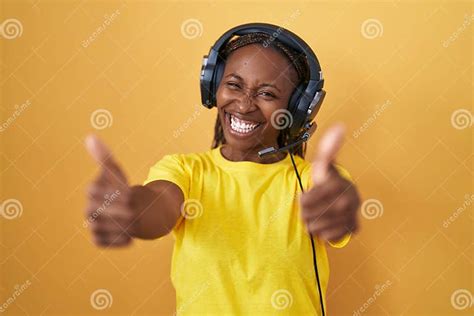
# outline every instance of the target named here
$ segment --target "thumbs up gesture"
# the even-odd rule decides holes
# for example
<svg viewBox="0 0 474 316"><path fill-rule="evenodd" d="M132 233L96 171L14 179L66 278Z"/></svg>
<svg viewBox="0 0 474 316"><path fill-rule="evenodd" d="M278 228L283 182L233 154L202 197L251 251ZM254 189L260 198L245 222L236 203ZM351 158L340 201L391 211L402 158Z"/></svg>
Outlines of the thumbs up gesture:
<svg viewBox="0 0 474 316"><path fill-rule="evenodd" d="M308 231L312 236L317 235L326 241L335 242L339 240L348 233L354 232L358 230L357 213L360 203L359 195L355 187L352 183L341 176L333 164L337 154L342 145L344 139L345 129L344 125L340 124L336 124L327 130L320 141L317 151L315 159L312 164L312 173L313 187L300 196L301 214L303 221L306 225Z"/></svg>
<svg viewBox="0 0 474 316"><path fill-rule="evenodd" d="M96 245L102 247L115 247L128 245L132 239L131 234L133 229L132 225L134 221L134 213L130 206L131 191L126 176L113 157L110 151L103 142L99 140L95 135L89 135L85 141L86 149L100 167L100 173L96 178L89 186L87 190L88 203L85 210L86 224L90 229L93 236L93 240Z"/></svg>

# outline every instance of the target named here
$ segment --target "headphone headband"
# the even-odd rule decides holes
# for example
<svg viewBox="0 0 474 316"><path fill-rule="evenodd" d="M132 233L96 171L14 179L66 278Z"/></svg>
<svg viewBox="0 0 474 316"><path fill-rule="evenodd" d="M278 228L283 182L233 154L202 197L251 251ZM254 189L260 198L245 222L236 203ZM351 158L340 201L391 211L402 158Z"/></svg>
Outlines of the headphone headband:
<svg viewBox="0 0 474 316"><path fill-rule="evenodd" d="M300 38L299 36L292 32L279 26L266 23L247 23L230 29L219 38L211 48L216 52L220 52L221 49L233 36L238 35L240 36L252 33L266 33L271 36L272 39L276 39L284 44L301 53L304 53L307 58L310 70L310 80L321 81L321 89L323 85L323 81L322 74L319 62L315 54L305 41Z"/></svg>

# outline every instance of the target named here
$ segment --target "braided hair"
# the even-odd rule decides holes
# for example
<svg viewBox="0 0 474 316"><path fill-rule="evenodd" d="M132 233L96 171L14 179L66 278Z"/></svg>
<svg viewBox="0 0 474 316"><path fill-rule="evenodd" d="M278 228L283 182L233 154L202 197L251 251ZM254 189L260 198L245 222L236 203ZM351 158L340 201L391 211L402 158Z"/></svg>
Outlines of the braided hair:
<svg viewBox="0 0 474 316"><path fill-rule="evenodd" d="M243 35L231 40L225 45L220 54L223 60L227 60L228 56L234 51L244 46L257 43L261 44L265 47L270 47L279 52L288 59L295 69L298 75L298 82L296 86L302 83L306 83L309 79L309 68L306 57L303 53L298 52L279 41L274 37L265 33L256 32ZM214 137L211 148L215 148L222 144L226 143L222 126L218 114L217 116L214 131ZM280 148L287 145L289 141L289 129L287 128L281 130L277 139L277 143ZM306 151L306 141L292 149L292 152L304 159Z"/></svg>

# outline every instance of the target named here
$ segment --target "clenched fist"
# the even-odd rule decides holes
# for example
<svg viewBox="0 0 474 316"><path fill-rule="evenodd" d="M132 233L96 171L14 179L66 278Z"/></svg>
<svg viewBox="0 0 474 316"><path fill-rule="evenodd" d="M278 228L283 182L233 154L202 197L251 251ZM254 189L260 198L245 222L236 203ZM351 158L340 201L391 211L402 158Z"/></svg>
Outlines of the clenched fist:
<svg viewBox="0 0 474 316"><path fill-rule="evenodd" d="M358 228L357 213L360 203L359 195L354 185L339 174L333 164L336 155L342 144L344 137L344 125L338 124L329 129L323 136L319 144L317 154L312 166L312 173L313 187L300 196L301 216L306 225L308 231L312 236L317 235L327 241L336 242L349 233L355 232Z"/></svg>
<svg viewBox="0 0 474 316"><path fill-rule="evenodd" d="M104 247L117 247L129 245L132 239L133 222L135 218L134 213L130 206L131 189L129 187L127 179L124 173L113 158L108 148L96 136L92 135L86 138L85 143L87 149L90 154L98 164L100 169L100 173L87 189L87 205L85 210L86 222L92 233L94 242L97 246Z"/></svg>

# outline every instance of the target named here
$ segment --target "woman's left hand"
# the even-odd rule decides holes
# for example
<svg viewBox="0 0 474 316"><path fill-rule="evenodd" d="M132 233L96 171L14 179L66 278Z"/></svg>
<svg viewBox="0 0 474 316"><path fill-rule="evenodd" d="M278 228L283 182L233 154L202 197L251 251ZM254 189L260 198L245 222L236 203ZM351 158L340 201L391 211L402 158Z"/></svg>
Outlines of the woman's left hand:
<svg viewBox="0 0 474 316"><path fill-rule="evenodd" d="M345 129L343 125L337 124L329 129L323 136L320 142L317 154L312 166L312 172L313 188L300 195L301 216L306 225L308 232L321 238L331 242L335 242L339 240L347 234L356 232L358 229L357 211L360 205L360 199L355 185L341 176L333 164L336 155L343 142Z"/></svg>

